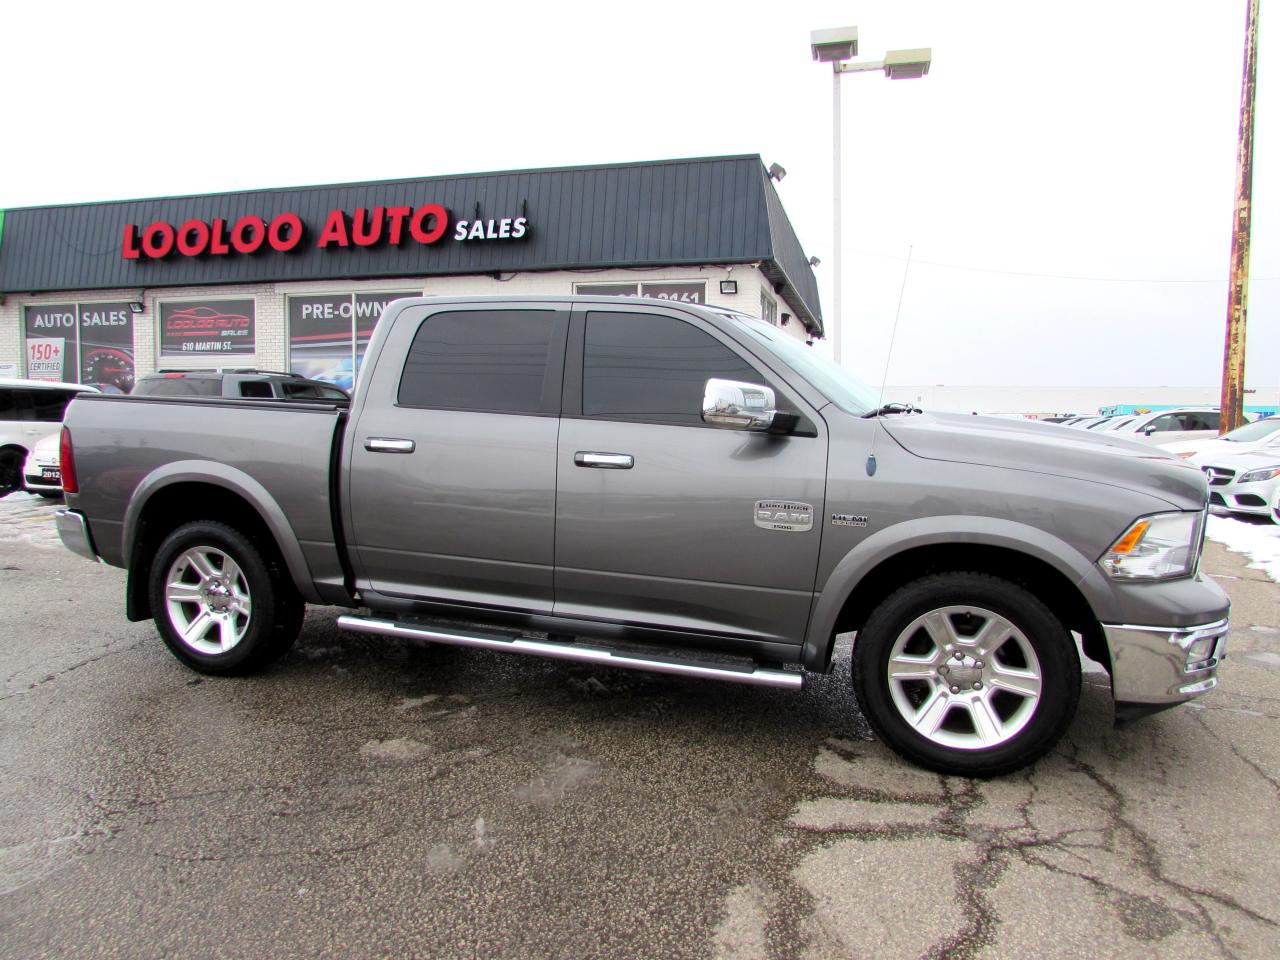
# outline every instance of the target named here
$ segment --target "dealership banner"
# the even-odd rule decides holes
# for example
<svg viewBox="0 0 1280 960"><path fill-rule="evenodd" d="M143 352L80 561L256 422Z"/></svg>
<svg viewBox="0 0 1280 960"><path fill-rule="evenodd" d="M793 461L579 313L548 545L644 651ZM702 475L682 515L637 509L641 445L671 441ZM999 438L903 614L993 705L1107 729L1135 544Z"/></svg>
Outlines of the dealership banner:
<svg viewBox="0 0 1280 960"><path fill-rule="evenodd" d="M301 295L288 297L290 371L348 389L353 386L355 375L377 322L388 303L400 298L421 296L421 291L406 291Z"/></svg>
<svg viewBox="0 0 1280 960"><path fill-rule="evenodd" d="M79 329L80 382L93 385L106 392L130 393L134 385L135 371L133 340L133 314L128 302L78 303Z"/></svg>
<svg viewBox="0 0 1280 960"><path fill-rule="evenodd" d="M27 338L27 362L28 378L35 380L60 382L64 380L66 348L65 338Z"/></svg>
<svg viewBox="0 0 1280 960"><path fill-rule="evenodd" d="M77 305L73 303L32 305L24 307L24 318L27 360L27 376L32 379L60 382L75 382L78 365L76 353L77 323Z"/></svg>
<svg viewBox="0 0 1280 960"><path fill-rule="evenodd" d="M255 353L255 301L251 299L209 299L161 302L160 307L160 355L171 357L190 357L207 354L222 355L250 355Z"/></svg>

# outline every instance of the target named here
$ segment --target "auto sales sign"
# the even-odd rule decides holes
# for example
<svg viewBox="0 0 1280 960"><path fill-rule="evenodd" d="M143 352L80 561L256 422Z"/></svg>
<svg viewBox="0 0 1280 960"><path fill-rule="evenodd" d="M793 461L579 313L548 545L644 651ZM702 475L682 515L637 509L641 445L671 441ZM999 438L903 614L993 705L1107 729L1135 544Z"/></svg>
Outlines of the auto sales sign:
<svg viewBox="0 0 1280 960"><path fill-rule="evenodd" d="M320 225L309 225L295 212L283 212L268 220L254 214L236 218L191 219L177 224L159 220L144 226L130 223L123 227L121 254L125 260L157 260L175 256L185 257L249 255L268 249L284 253L308 247L320 249L348 249L354 247L432 245L447 236L454 242L521 240L530 232L527 216L452 221L448 210L440 204L428 203L416 207L396 206L330 210Z"/></svg>

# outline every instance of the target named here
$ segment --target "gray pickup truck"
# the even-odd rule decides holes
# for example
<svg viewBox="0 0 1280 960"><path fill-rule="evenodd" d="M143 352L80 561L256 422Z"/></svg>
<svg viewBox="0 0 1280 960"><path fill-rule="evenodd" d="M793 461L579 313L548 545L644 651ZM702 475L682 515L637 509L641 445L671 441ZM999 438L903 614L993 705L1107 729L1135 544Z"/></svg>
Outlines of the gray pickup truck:
<svg viewBox="0 0 1280 960"><path fill-rule="evenodd" d="M1050 425L884 407L866 387L778 328L731 311L670 302L584 297L405 299L388 306L371 341L349 410L331 404L92 395L76 398L65 421L62 466L68 508L57 516L63 542L76 553L127 569L126 616L153 620L170 651L197 671L243 673L277 659L297 637L305 602L349 607L337 622L346 630L747 683L799 688L807 671L829 671L837 634L854 631L853 679L861 710L884 741L915 762L950 774L995 775L1026 765L1053 747L1074 714L1081 687L1080 651L1108 669L1119 718L1179 704L1214 687L1227 633L1228 598L1200 572L1208 487L1199 470L1140 444Z"/></svg>

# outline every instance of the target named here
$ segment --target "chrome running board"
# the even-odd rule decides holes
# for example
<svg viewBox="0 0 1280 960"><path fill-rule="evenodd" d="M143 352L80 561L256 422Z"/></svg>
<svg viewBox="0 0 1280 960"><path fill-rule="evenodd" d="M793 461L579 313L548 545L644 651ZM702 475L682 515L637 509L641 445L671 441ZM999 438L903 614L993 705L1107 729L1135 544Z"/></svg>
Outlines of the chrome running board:
<svg viewBox="0 0 1280 960"><path fill-rule="evenodd" d="M588 663L612 667L798 690L803 686L803 673L766 668L745 663L741 666L668 658L649 658L638 654L616 652L604 648L530 638L453 632L369 617L342 614L336 621L339 628L354 632L529 655Z"/></svg>

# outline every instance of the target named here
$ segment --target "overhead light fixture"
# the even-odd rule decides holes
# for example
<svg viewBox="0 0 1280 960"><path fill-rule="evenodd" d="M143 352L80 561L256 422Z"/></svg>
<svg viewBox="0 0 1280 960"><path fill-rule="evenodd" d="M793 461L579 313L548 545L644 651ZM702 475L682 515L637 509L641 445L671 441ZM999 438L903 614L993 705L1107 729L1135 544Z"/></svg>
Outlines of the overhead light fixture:
<svg viewBox="0 0 1280 960"><path fill-rule="evenodd" d="M837 62L851 59L857 55L858 43L858 27L849 27L825 29L811 31L811 52L814 60L824 62Z"/></svg>
<svg viewBox="0 0 1280 960"><path fill-rule="evenodd" d="M780 182L786 175L786 169L777 163L772 163L768 169L769 176L776 181Z"/></svg>
<svg viewBox="0 0 1280 960"><path fill-rule="evenodd" d="M808 261L809 265L816 268L821 265L821 260L816 256L811 256Z"/></svg>
<svg viewBox="0 0 1280 960"><path fill-rule="evenodd" d="M885 55L883 71L888 79L913 79L920 78L928 74L931 61L931 48L911 49L890 51Z"/></svg>
<svg viewBox="0 0 1280 960"><path fill-rule="evenodd" d="M142 314L145 310L145 304L141 301L133 301L128 304L130 311L134 314Z"/></svg>
<svg viewBox="0 0 1280 960"><path fill-rule="evenodd" d="M732 295L737 294L737 282L733 280L722 280L719 285L721 295Z"/></svg>

